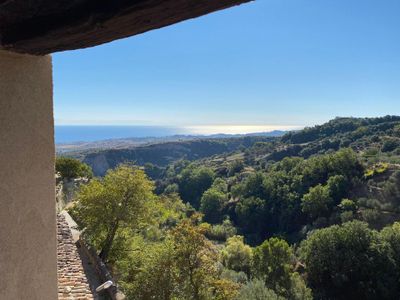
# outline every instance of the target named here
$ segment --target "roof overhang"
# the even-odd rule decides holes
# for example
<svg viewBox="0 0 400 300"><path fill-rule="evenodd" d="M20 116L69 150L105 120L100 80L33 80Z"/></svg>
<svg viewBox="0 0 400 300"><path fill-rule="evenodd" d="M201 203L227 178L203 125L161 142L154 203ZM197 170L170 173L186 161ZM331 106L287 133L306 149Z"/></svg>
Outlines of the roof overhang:
<svg viewBox="0 0 400 300"><path fill-rule="evenodd" d="M60 51L89 47L170 25L178 22L251 1L252 0L0 0L0 49L37 55L42 55Z"/></svg>

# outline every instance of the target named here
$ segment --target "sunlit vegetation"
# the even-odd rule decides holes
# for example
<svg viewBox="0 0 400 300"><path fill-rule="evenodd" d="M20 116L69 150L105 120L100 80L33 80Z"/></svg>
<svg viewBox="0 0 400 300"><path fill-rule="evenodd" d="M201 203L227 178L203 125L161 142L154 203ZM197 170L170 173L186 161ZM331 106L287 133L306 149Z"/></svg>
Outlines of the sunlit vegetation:
<svg viewBox="0 0 400 300"><path fill-rule="evenodd" d="M82 186L71 212L87 238L110 267L128 299L300 299L397 299L400 292L400 224L395 222L400 220L400 166L395 162L399 160L400 117L390 117L367 119L338 118L323 125L288 134L279 140L255 143L235 151L192 161L180 160L165 167L150 165L139 167L122 165L108 172L105 177L92 179L89 184ZM148 176L158 178L155 183Z"/></svg>

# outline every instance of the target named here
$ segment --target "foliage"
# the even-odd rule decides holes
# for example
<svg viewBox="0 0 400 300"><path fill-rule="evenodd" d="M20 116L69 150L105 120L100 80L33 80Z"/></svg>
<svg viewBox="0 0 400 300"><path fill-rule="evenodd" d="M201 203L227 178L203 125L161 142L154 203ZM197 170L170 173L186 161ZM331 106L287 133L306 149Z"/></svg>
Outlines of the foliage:
<svg viewBox="0 0 400 300"><path fill-rule="evenodd" d="M179 177L179 193L183 201L188 202L195 208L199 208L200 204L200 200L204 192L211 187L214 179L214 172L209 168L201 167L197 168L192 165L190 165L182 171Z"/></svg>
<svg viewBox="0 0 400 300"><path fill-rule="evenodd" d="M153 197L153 183L149 181L143 171L129 166L122 165L116 169L108 172L104 179L94 179L87 185L82 186L77 196L77 201L72 213L80 224L80 228L84 230L85 237L100 251L100 258L107 260L112 247L115 236L121 231L125 229L133 230L139 227L140 223L146 218L146 205Z"/></svg>
<svg viewBox="0 0 400 300"><path fill-rule="evenodd" d="M200 203L200 210L204 215L204 221L215 224L221 222L223 217L223 210L227 202L227 196L216 188L211 188L203 193Z"/></svg>
<svg viewBox="0 0 400 300"><path fill-rule="evenodd" d="M400 150L391 146L389 141L399 141L400 117L389 116L381 118L338 118L322 125L287 134L283 138L260 142L240 137L240 142L220 140L211 146L234 151L206 157L211 143L196 143L200 148L167 166L165 156L162 163L145 164L144 169L156 182L158 197L151 190L148 198L138 210L127 208L127 214L138 217L134 223L122 222L123 226L116 230L108 260L129 299L300 299L395 299L400 292L400 233L400 225L396 223L378 231L398 218L400 203ZM88 186L92 185L90 192L97 202L97 215L90 220L101 225L94 233L89 226L86 235L100 250L110 228L99 222L111 220L103 212L112 198L104 186L105 179L95 179ZM80 221L77 203L74 212L81 226L89 220ZM358 220L366 221L374 230Z"/></svg>
<svg viewBox="0 0 400 300"><path fill-rule="evenodd" d="M236 300L271 300L283 300L286 298L278 296L273 290L269 289L265 286L264 281L257 279L253 279L241 288L238 296Z"/></svg>
<svg viewBox="0 0 400 300"><path fill-rule="evenodd" d="M224 265L228 268L235 271L239 272L243 272L250 276L250 271L252 260L253 253L252 248L244 243L244 238L238 235L228 238L225 248L221 252L222 260Z"/></svg>
<svg viewBox="0 0 400 300"><path fill-rule="evenodd" d="M386 201L391 203L393 207L393 208L398 209L400 205L400 171L395 171L385 183L383 187L383 197L384 195Z"/></svg>
<svg viewBox="0 0 400 300"><path fill-rule="evenodd" d="M287 293L290 289L292 265L294 255L292 250L289 245L285 241L278 238L272 238L265 241L259 246L254 249L253 266L253 273L255 277L264 279L267 287L277 292L278 294L287 296Z"/></svg>
<svg viewBox="0 0 400 300"><path fill-rule="evenodd" d="M93 177L93 173L91 168L86 164L76 159L67 157L57 157L56 159L55 166L56 172L59 172L62 178L66 178L69 179L81 177L91 178Z"/></svg>
<svg viewBox="0 0 400 300"><path fill-rule="evenodd" d="M329 209L333 202L330 196L329 190L327 186L322 186L320 183L318 186L312 187L308 193L303 196L302 201L302 211L309 215L313 220L319 217L326 216L329 211Z"/></svg>
<svg viewBox="0 0 400 300"><path fill-rule="evenodd" d="M236 228L228 218L224 220L221 224L212 225L208 231L207 230L206 235L209 239L214 240L221 241L225 241L229 238L237 234L237 230Z"/></svg>
<svg viewBox="0 0 400 300"><path fill-rule="evenodd" d="M192 218L183 220L167 233L165 239L156 243L149 243L139 236L130 239L134 242L127 246L129 250L125 256L120 258L116 264L124 291L129 299L187 299L202 300L210 299L233 300L238 293L239 285L231 280L219 277L217 265L217 250L204 236L204 227L196 225L198 217L194 215Z"/></svg>
<svg viewBox="0 0 400 300"><path fill-rule="evenodd" d="M341 204L340 202L339 208L344 211L348 211L355 212L357 210L357 206L355 202L349 199L342 199Z"/></svg>
<svg viewBox="0 0 400 300"><path fill-rule="evenodd" d="M316 231L302 243L300 252L307 268L308 280L318 299L394 299L399 292L399 276L393 256L391 247L381 237L378 232L369 229L366 224L358 221L351 221L340 226L336 225Z"/></svg>
<svg viewBox="0 0 400 300"><path fill-rule="evenodd" d="M396 139L390 138L392 139L387 139L383 144L381 150L383 152L390 152L394 150L398 147L400 146L400 141L397 139Z"/></svg>
<svg viewBox="0 0 400 300"><path fill-rule="evenodd" d="M230 164L228 168L228 175L231 176L235 175L237 173L241 172L244 168L244 164L242 160L236 160L231 163Z"/></svg>

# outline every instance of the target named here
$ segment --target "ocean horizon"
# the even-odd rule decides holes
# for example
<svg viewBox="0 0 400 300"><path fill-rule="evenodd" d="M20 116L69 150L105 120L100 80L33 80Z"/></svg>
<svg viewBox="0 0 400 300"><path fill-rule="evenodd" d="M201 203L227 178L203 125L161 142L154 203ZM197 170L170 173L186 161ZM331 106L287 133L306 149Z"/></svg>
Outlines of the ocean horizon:
<svg viewBox="0 0 400 300"><path fill-rule="evenodd" d="M55 125L55 144L77 142L91 142L111 139L132 138L158 137L162 137L183 134L191 134L183 128L177 127L149 126L132 125L130 126L108 125Z"/></svg>
<svg viewBox="0 0 400 300"><path fill-rule="evenodd" d="M55 125L55 144L61 144L79 142L90 142L113 139L134 138L142 138L153 137L157 138L178 135L202 135L225 134L244 134L264 132L271 132L277 130L289 130L298 129L300 126L287 126L265 125L225 125L189 126L185 127L133 125Z"/></svg>

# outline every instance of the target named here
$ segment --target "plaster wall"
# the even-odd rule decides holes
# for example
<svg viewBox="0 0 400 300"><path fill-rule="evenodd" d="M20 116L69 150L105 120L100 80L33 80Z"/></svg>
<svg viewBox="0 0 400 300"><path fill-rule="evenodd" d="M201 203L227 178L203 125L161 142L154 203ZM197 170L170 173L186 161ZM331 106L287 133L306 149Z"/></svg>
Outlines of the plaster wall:
<svg viewBox="0 0 400 300"><path fill-rule="evenodd" d="M54 137L52 93L52 64L50 56L34 56L15 54L0 50L0 276L0 299L20 300L57 300L56 218L55 214Z"/></svg>

